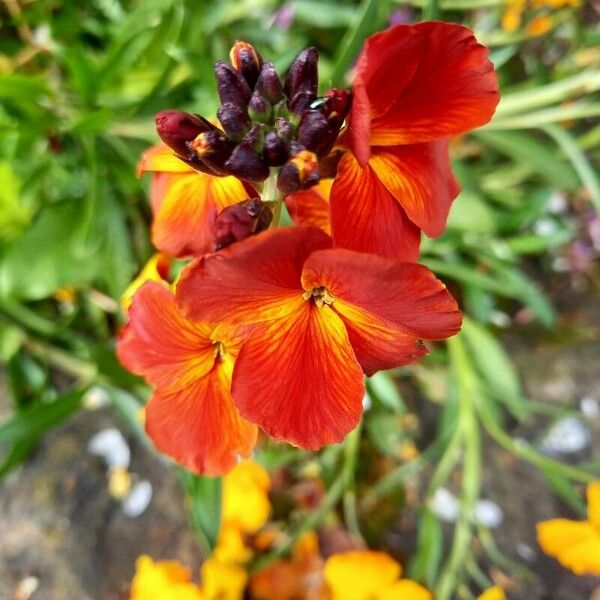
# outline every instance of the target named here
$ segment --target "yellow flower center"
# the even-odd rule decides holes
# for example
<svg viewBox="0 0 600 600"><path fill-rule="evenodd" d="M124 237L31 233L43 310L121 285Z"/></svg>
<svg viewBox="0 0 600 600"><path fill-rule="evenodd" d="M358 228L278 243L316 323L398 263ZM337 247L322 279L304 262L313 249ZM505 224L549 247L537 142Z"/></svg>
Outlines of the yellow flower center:
<svg viewBox="0 0 600 600"><path fill-rule="evenodd" d="M318 308L322 308L325 304L330 306L334 301L334 297L330 293L326 287L320 286L321 287L316 287L309 291L305 292L302 296L304 300L308 301L312 299Z"/></svg>

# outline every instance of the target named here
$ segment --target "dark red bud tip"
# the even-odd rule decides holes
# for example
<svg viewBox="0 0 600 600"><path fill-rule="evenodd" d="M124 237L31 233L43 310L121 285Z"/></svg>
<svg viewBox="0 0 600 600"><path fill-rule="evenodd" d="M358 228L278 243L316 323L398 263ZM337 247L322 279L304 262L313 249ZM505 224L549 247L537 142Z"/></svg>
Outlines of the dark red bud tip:
<svg viewBox="0 0 600 600"><path fill-rule="evenodd" d="M248 84L250 88L254 88L262 65L262 59L253 46L247 42L237 41L232 48L230 52L230 60L234 69L241 73Z"/></svg>
<svg viewBox="0 0 600 600"><path fill-rule="evenodd" d="M228 64L220 61L215 64L215 75L217 83L217 89L221 104L225 104L229 103L242 108L246 108L251 96L251 89L241 73Z"/></svg>
<svg viewBox="0 0 600 600"><path fill-rule="evenodd" d="M246 143L240 143L233 151L229 159L225 165L225 169L229 174L251 182L257 182L262 181L269 176L269 168L261 159L250 144Z"/></svg>
<svg viewBox="0 0 600 600"><path fill-rule="evenodd" d="M217 116L225 132L234 138L240 139L244 136L248 129L250 124L250 119L246 110L238 105L227 103L218 108Z"/></svg>
<svg viewBox="0 0 600 600"><path fill-rule="evenodd" d="M326 101L322 109L333 128L339 129L342 125L350 109L352 95L348 90L333 88L325 92L324 96Z"/></svg>
<svg viewBox="0 0 600 600"><path fill-rule="evenodd" d="M284 94L282 85L273 63L268 61L263 63L256 85L256 90L273 104L274 104L283 98Z"/></svg>
<svg viewBox="0 0 600 600"><path fill-rule="evenodd" d="M200 134L215 129L209 122L198 116L181 111L175 110L166 110L155 115L155 122L157 131L162 141L178 154L185 157L189 154L187 143L193 140Z"/></svg>
<svg viewBox="0 0 600 600"><path fill-rule="evenodd" d="M256 90L253 93L248 106L248 111L252 120L264 123L268 123L271 121L273 110L271 103Z"/></svg>
<svg viewBox="0 0 600 600"><path fill-rule="evenodd" d="M219 250L268 228L272 219L272 212L270 206L257 198L253 198L237 203L226 208L217 215L212 227L213 235L215 242L215 250Z"/></svg>
<svg viewBox="0 0 600 600"><path fill-rule="evenodd" d="M287 162L282 168L279 174L277 184L280 191L285 195L309 188L318 183L320 178L319 165L317 157L314 153L307 150L302 150Z"/></svg>
<svg viewBox="0 0 600 600"><path fill-rule="evenodd" d="M319 56L318 51L314 48L308 48L299 53L291 65L285 78L284 89L288 99L292 100L299 92L306 92L312 94L314 98L317 92L318 78L318 60Z"/></svg>
<svg viewBox="0 0 600 600"><path fill-rule="evenodd" d="M213 130L199 135L192 141L188 143L189 152L211 168L216 173L220 175L225 174L225 164L230 157L235 147L235 143L228 139L223 133L218 130Z"/></svg>
<svg viewBox="0 0 600 600"><path fill-rule="evenodd" d="M337 137L337 131L333 131L330 126L326 117L320 109L311 109L303 112L299 125L297 138L299 143L303 145L309 150L320 156L327 154L331 149Z"/></svg>
<svg viewBox="0 0 600 600"><path fill-rule="evenodd" d="M281 166L288 160L289 154L289 146L287 142L281 138L274 132L268 132L265 137L263 151L263 155L264 159L269 166Z"/></svg>

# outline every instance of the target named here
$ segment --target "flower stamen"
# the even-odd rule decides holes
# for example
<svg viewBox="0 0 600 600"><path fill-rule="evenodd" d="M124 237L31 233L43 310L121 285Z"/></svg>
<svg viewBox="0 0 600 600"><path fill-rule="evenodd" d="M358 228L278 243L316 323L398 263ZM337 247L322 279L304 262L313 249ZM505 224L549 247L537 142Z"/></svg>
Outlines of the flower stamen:
<svg viewBox="0 0 600 600"><path fill-rule="evenodd" d="M335 299L330 293L328 289L324 286L319 286L321 287L316 287L309 291L306 291L302 296L304 300L308 301L312 299L318 308L321 308L325 305L332 305Z"/></svg>

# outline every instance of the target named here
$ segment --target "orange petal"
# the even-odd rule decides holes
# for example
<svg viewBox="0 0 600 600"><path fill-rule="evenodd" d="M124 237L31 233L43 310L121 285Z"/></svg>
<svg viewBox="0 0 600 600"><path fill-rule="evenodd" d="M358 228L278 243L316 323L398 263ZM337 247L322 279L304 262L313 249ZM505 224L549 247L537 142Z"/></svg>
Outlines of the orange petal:
<svg viewBox="0 0 600 600"><path fill-rule="evenodd" d="M329 212L329 199L331 188L333 183L333 179L323 179L315 186L307 190L288 195L285 200L289 213L295 224L300 225L318 227L328 234L330 234Z"/></svg>
<svg viewBox="0 0 600 600"><path fill-rule="evenodd" d="M369 164L362 168L350 153L346 153L342 158L338 167L338 174L333 183L330 202L332 236L336 246L411 262L418 260L420 240L420 230L410 220L402 207L381 182Z"/></svg>
<svg viewBox="0 0 600 600"><path fill-rule="evenodd" d="M407 579L403 579L393 583L390 587L385 588L377 597L378 600L434 600L433 596L429 590L415 582Z"/></svg>
<svg viewBox="0 0 600 600"><path fill-rule="evenodd" d="M334 555L328 558L325 564L324 573L325 580L329 587L332 594L332 600L369 600L379 597L380 592L398 579L401 574L401 566L388 555L382 552L368 551L354 551Z"/></svg>
<svg viewBox="0 0 600 600"><path fill-rule="evenodd" d="M193 173L170 177L164 190L164 196L158 210L155 214L152 229L152 241L157 248L173 256L199 255L214 250L214 242L211 228L216 215L224 208L245 199L247 194L242 183L234 177L215 177L207 174L193 172Z"/></svg>
<svg viewBox="0 0 600 600"><path fill-rule="evenodd" d="M600 531L600 482L589 483L587 490L588 516L588 520Z"/></svg>
<svg viewBox="0 0 600 600"><path fill-rule="evenodd" d="M372 154L369 164L381 182L400 204L412 222L422 229L429 237L437 237L444 231L451 203L461 190L452 173L446 139L440 141L379 149Z"/></svg>
<svg viewBox="0 0 600 600"><path fill-rule="evenodd" d="M267 231L239 242L216 254L200 258L183 271L176 292L179 303L191 318L208 320L214 322L224 321L234 323L256 323L286 316L294 309L293 300L303 293L300 281L303 263L314 250L330 247L332 241L326 234L315 228L292 227Z"/></svg>
<svg viewBox="0 0 600 600"><path fill-rule="evenodd" d="M370 146L408 144L451 137L483 125L491 119L499 99L497 78L486 48L478 43L470 30L460 25L437 22L426 22L413 25L397 25L368 38L356 67L358 86L363 86L369 101L371 117ZM359 140L364 134L358 126L354 138ZM354 147L358 157L365 154ZM348 120L353 123L356 118L352 114ZM360 102L358 108L363 114L364 110Z"/></svg>
<svg viewBox="0 0 600 600"><path fill-rule="evenodd" d="M187 320L177 306L174 294L162 285L153 281L148 281L141 286L135 295L129 314L129 321L121 334L117 347L117 355L126 368L146 378L152 385L161 387L164 392L171 392L184 388L197 379L201 378L213 368L216 350L211 337L214 327L203 323L197 323Z"/></svg>
<svg viewBox="0 0 600 600"><path fill-rule="evenodd" d="M160 143L153 146L144 152L137 166L137 173L138 177L148 172L183 173L194 173L195 171L188 165L177 157L169 147L164 144Z"/></svg>
<svg viewBox="0 0 600 600"><path fill-rule="evenodd" d="M322 286L326 287L332 296L367 311L376 317L388 321L397 328L421 338L434 340L446 338L456 333L460 328L462 315L456 303L443 284L425 266L409 263L403 263L371 255L363 254L341 249L315 251L306 262L302 277L303 286L307 290Z"/></svg>
<svg viewBox="0 0 600 600"><path fill-rule="evenodd" d="M337 443L358 424L361 413L364 390L362 371L352 351L344 325L338 316L327 305L320 308L298 295L293 311L284 319L278 319L256 328L242 346L234 369L232 393L236 405L244 417L257 424L273 437L284 440L306 449L315 450L326 444Z"/></svg>

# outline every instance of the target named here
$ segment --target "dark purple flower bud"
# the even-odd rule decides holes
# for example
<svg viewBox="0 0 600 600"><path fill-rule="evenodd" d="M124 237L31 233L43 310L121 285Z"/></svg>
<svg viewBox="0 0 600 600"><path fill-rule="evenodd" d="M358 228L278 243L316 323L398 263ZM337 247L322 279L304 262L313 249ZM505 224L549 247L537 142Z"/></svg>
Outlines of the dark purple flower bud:
<svg viewBox="0 0 600 600"><path fill-rule="evenodd" d="M322 109L326 116L328 121L333 129L337 129L339 131L350 109L352 96L350 92L342 89L333 88L325 92L324 97L326 101L323 106Z"/></svg>
<svg viewBox="0 0 600 600"><path fill-rule="evenodd" d="M212 227L213 236L215 240L215 250L219 250L268 228L272 220L272 212L270 206L257 198L252 198L227 207L217 215Z"/></svg>
<svg viewBox="0 0 600 600"><path fill-rule="evenodd" d="M320 176L319 165L317 157L314 153L307 150L303 150L291 158L282 168L278 176L277 185L279 190L285 195L309 188L319 182Z"/></svg>
<svg viewBox="0 0 600 600"><path fill-rule="evenodd" d="M278 75L272 62L268 61L263 63L256 85L256 90L273 104L274 104L283 98L284 94L282 85Z"/></svg>
<svg viewBox="0 0 600 600"><path fill-rule="evenodd" d="M289 156L289 146L287 142L281 138L275 133L275 132L268 132L265 137L263 151L263 158L269 166L281 166L286 162Z"/></svg>
<svg viewBox="0 0 600 600"><path fill-rule="evenodd" d="M219 60L215 65L215 73L217 84L217 89L221 104L225 104L229 103L245 109L251 97L251 90L248 84L241 74L230 65Z"/></svg>
<svg viewBox="0 0 600 600"><path fill-rule="evenodd" d="M264 181L269 175L269 167L264 163L250 144L246 143L241 143L235 147L230 157L225 164L225 168L228 173L239 178L252 182Z"/></svg>
<svg viewBox="0 0 600 600"><path fill-rule="evenodd" d="M315 101L316 97L312 92L305 91L301 91L292 98L289 103L289 108L292 113L297 116L301 116L301 115L305 110L309 110L314 101Z"/></svg>
<svg viewBox="0 0 600 600"><path fill-rule="evenodd" d="M235 148L235 143L228 139L223 133L218 130L213 130L199 135L192 141L188 143L189 152L194 156L198 157L202 162L212 168L214 172L220 175L226 174L225 165Z"/></svg>
<svg viewBox="0 0 600 600"><path fill-rule="evenodd" d="M155 122L157 131L162 141L178 154L185 157L189 154L187 143L193 140L200 134L216 128L206 120L201 117L181 111L175 110L166 110L158 113L155 117Z"/></svg>
<svg viewBox="0 0 600 600"><path fill-rule="evenodd" d="M278 136L287 141L289 141L293 138L295 133L295 129L293 125L286 119L282 117L275 118L275 130Z"/></svg>
<svg viewBox="0 0 600 600"><path fill-rule="evenodd" d="M252 94L248 107L248 111L252 121L258 121L264 123L269 123L272 117L273 111L271 103L256 90Z"/></svg>
<svg viewBox="0 0 600 600"><path fill-rule="evenodd" d="M248 130L250 123L250 119L246 110L238 105L227 103L224 104L218 109L217 116L225 132L234 138L241 139Z"/></svg>
<svg viewBox="0 0 600 600"><path fill-rule="evenodd" d="M241 41L237 41L232 48L230 52L230 60L234 69L241 73L243 77L251 89L254 87L258 78L262 63L262 59L253 46L246 42Z"/></svg>
<svg viewBox="0 0 600 600"><path fill-rule="evenodd" d="M309 150L320 156L327 154L333 146L337 137L337 131L333 131L328 122L326 117L320 109L311 109L303 111L298 129L297 140Z"/></svg>
<svg viewBox="0 0 600 600"><path fill-rule="evenodd" d="M311 94L316 97L318 81L318 67L317 67L319 55L316 48L307 48L298 54L292 63L285 78L284 89L288 99L292 100L299 92L306 92Z"/></svg>
<svg viewBox="0 0 600 600"><path fill-rule="evenodd" d="M265 131L264 133L265 126L259 123L255 123L246 134L242 140L242 144L245 144L251 146L257 154L261 154L263 148Z"/></svg>

